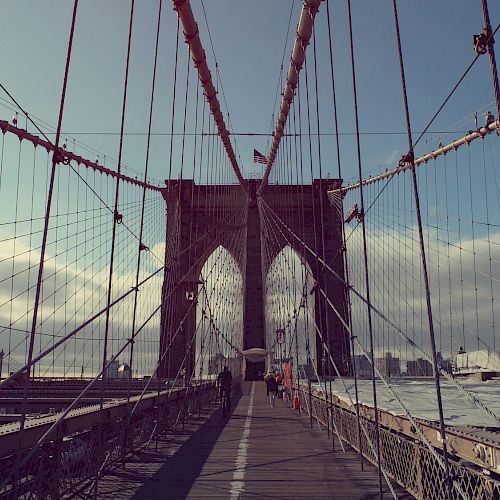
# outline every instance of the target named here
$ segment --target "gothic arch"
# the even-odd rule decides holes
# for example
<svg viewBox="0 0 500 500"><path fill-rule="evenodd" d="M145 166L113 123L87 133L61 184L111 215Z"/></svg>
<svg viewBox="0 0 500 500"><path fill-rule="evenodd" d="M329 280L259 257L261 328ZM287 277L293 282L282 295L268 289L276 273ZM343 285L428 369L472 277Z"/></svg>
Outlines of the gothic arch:
<svg viewBox="0 0 500 500"><path fill-rule="evenodd" d="M342 220L337 208L328 201L327 190L340 181L315 182L310 186L268 186L260 199L255 195L259 180L249 180L250 199L243 195L240 186L225 186L224 190L229 193L226 199L217 199L221 207L206 204L199 207L192 206L193 192L197 190L204 195L212 189L212 195L217 186L195 186L194 181L173 182L163 191L167 205L167 260L169 264L164 276L164 296L169 298L162 305L160 356L171 343L167 359L160 366L160 377L175 374L195 331L196 313L192 313L184 320L189 305L186 301L186 291L199 281L199 274L204 264L215 249L221 246L234 257L243 276L243 348L266 348L263 285L270 264L282 249L289 244L309 267L314 277L315 322L320 334L316 339L316 351L322 352L321 336L327 345L341 374L348 374L350 362L348 334L341 322L348 319L346 292L343 282L344 268L344 256L341 234ZM296 238L266 224L260 200L264 201L295 234ZM322 256L338 277L329 272L304 245ZM172 343L171 339L177 324L183 321L184 333ZM189 358L188 371L194 369L194 349ZM238 205L228 210L229 200L237 200ZM318 234L318 224L324 228L324 234ZM318 372L325 365L318 360ZM317 223L320 212L323 216L322 223ZM329 304L333 304L337 312L333 313ZM197 238L206 233L210 238ZM228 220L227 213L233 214L233 218ZM263 251L270 251L264 259ZM226 217L222 220L220 213L225 213Z"/></svg>

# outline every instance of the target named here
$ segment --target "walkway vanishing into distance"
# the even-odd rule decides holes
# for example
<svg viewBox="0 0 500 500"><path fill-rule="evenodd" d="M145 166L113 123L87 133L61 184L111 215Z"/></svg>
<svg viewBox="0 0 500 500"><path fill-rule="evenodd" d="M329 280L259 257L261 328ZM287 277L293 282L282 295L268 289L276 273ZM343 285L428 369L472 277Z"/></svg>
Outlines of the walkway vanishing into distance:
<svg viewBox="0 0 500 500"><path fill-rule="evenodd" d="M219 407L212 406L189 420L183 430L179 429L173 434L161 439L156 452L154 443L147 449L141 451L123 468L117 468L99 480L98 498L172 499L189 498L327 498L376 499L379 494L376 468L365 461L362 472L358 453L348 449L343 453L336 438L332 452L332 443L324 429L319 430L315 420L311 429L308 415L294 410L279 398L275 408L269 406L264 382L245 382L242 386L242 393L230 418L223 421ZM401 489L396 489L399 498L413 498Z"/></svg>

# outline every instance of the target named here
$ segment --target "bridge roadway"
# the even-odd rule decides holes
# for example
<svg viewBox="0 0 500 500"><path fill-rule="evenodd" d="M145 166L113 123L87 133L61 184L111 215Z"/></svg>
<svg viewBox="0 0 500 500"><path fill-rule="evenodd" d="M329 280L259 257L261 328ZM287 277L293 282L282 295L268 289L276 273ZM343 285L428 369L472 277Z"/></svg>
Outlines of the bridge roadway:
<svg viewBox="0 0 500 500"><path fill-rule="evenodd" d="M278 400L275 407L270 407L263 382L243 383L242 393L230 418L223 421L220 409L206 413L199 419L191 420L183 430L161 441L156 452L154 444L140 453L124 468L116 468L99 480L98 498L172 499L223 498L325 498L371 499L379 498L377 470L365 462L362 472L358 454L348 449L343 454L337 440L334 452L326 431L318 429L315 421L311 431L309 418L286 406L283 400ZM394 485L399 498L413 498L405 491ZM385 484L385 498L392 497Z"/></svg>

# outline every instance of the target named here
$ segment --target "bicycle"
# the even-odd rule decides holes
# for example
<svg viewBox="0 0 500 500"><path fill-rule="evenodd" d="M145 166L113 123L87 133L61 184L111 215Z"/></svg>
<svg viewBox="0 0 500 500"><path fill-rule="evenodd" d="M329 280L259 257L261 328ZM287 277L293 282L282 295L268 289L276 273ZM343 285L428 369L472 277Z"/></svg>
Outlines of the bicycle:
<svg viewBox="0 0 500 500"><path fill-rule="evenodd" d="M221 395L220 393L221 398L221 402L222 414L223 418L226 418L228 416L230 409L230 398L229 389L223 388L221 388Z"/></svg>

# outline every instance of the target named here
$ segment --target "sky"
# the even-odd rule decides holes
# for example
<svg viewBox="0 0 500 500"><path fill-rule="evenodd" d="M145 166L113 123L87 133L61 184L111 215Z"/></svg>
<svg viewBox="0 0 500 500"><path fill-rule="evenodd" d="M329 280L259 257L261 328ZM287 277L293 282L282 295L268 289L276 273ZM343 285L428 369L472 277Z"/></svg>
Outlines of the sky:
<svg viewBox="0 0 500 500"><path fill-rule="evenodd" d="M267 155L270 136L249 134L268 134L273 128L273 116L279 103L280 82L288 64L301 5L298 0L192 0L192 6L229 129L238 135L231 137L244 177L259 177L263 167L253 164L253 148ZM130 4L124 0L80 0L63 119L63 135L69 150L114 169L118 154ZM399 16L412 127L416 138L474 58L472 36L483 28L481 1L438 1L424 0L417 2L399 2ZM395 166L407 149L406 132L391 1L353 0L353 29L363 173L365 177ZM53 131L57 121L73 2L66 0L0 2L1 83L45 131ZM182 162L183 116L186 107L188 134L195 131L197 76L191 68L186 92L188 52L180 35L174 120L172 114L177 19L170 1L163 1L149 174L160 183L167 177L192 176L194 136L185 137L185 154ZM158 0L136 0L135 5L122 163L128 174L140 176L144 169ZM1 237L10 237L5 223L43 213L46 191L33 186L47 185L46 157L24 150L7 133L0 174L2 207ZM416 155L462 136L474 127L473 113L478 112L480 124L487 109L496 114L487 55L481 56L419 144ZM357 162L347 3L330 1L343 179L348 183L357 177ZM323 176L338 177L332 105L326 10L324 1L316 18L317 78L312 58L313 44L308 47L310 89L317 80ZM480 175L469 183L470 203L489 193L490 202L475 208L475 218L499 223L498 182L485 185ZM377 256L378 237L388 249L390 240L414 239L415 218L412 214L394 224L396 235L372 222L374 277L385 258ZM445 182L442 172L426 206L428 227L435 223L433 262L439 253L446 255L443 207L436 188ZM76 213L82 209L86 188L70 175L64 174L58 192L57 213ZM161 200L151 201L156 219L149 222L152 245L161 245L164 231ZM487 226L461 226L464 248L468 248L472 230L498 247L497 232L486 235ZM104 290L108 255L104 249L100 255L87 257L91 265L100 264L95 276ZM134 259L129 257L121 263L119 292L133 281ZM0 90L0 119L10 120L16 108L7 94ZM109 205L113 199L113 181L95 182L92 186ZM412 305L409 316L421 315L422 295L411 290L403 298ZM500 156L498 142L488 141L489 168L494 171ZM140 192L124 191L120 200L131 211L140 200ZM68 269L68 259L77 261L77 250L70 250L54 264L54 269ZM493 27L500 21L500 5L490 0L490 16ZM77 284L88 270L86 262L71 269ZM18 235L41 230L40 220L33 226L17 226ZM449 187L450 205L459 199L458 181ZM315 92L311 90L312 132L316 131ZM73 221L67 241L78 244L78 231ZM36 248L40 234L15 246ZM433 281L444 282L447 277L442 267L435 270ZM10 239L0 248L2 257L13 254ZM171 121L175 130L172 163L169 159ZM5 277L18 269L4 258ZM378 210L395 203L396 198L382 198ZM94 223L91 234L102 234L105 224ZM311 164L313 177L320 175L316 155ZM0 289L8 304L10 288ZM122 246L136 244L123 236ZM57 245L49 250L49 255L57 255ZM411 196L404 207L411 212ZM467 168L467 158L462 156L462 168ZM151 258L150 272L158 263ZM490 294L498 296L497 283ZM37 261L36 250L28 260ZM395 294L398 286L392 283L391 293ZM117 325L120 339L126 335ZM306 103L302 84L301 103ZM496 278L499 274L480 268ZM285 180L276 175L270 181ZM468 286L475 279L469 273ZM27 125L21 116L19 126Z"/></svg>
<svg viewBox="0 0 500 500"><path fill-rule="evenodd" d="M239 133L269 133L283 54L286 70L301 5L298 0L249 1L206 0L204 5L221 79L220 101L226 100L233 131ZM123 0L87 1L79 3L63 126L64 131L110 158L117 158L130 3ZM399 2L400 25L413 130L421 131L473 58L472 34L482 31L481 1L424 2ZM68 0L22 1L1 3L2 13L0 24L3 53L2 83L28 112L56 126L72 6ZM353 30L361 132L405 132L391 1L377 2L357 0L353 2ZM147 128L158 0L136 1L133 30L129 89L125 124L126 132L145 133ZM480 59L431 129L441 131L473 129L472 113L489 108L493 100L488 61L486 55ZM354 130L354 119L346 2L331 2L331 12L340 132L350 135ZM156 101L153 119L153 133L168 133L171 123L171 103L176 31L176 17L170 2L164 2L162 18ZM324 2L316 19L321 132L333 132L331 87L326 26L326 7ZM364 171L373 173L393 164L407 148L405 135L363 135L361 147ZM248 175L261 172L252 163L253 147L266 154L267 138L238 136L236 143L242 169ZM155 136L152 147L151 174L162 181L167 175L169 137ZM145 136L126 136L123 163L141 172L144 164ZM182 131L183 92L185 88L186 45L180 40L178 90L175 131ZM356 176L356 160L353 136L347 135L341 138L344 178L348 181ZM192 4L212 73L215 78L215 65L201 3L195 0ZM321 141L324 154L323 171L333 177L337 174L333 137L324 136ZM489 2L491 23L498 23L500 8L497 2ZM176 138L174 146L174 171L178 170L180 138ZM195 76L191 71L191 103L194 103ZM12 111L0 108L2 118L11 118ZM441 133L433 140L445 142ZM195 130L192 118L187 129ZM290 33L285 43L291 13ZM193 149L188 139L185 150Z"/></svg>

